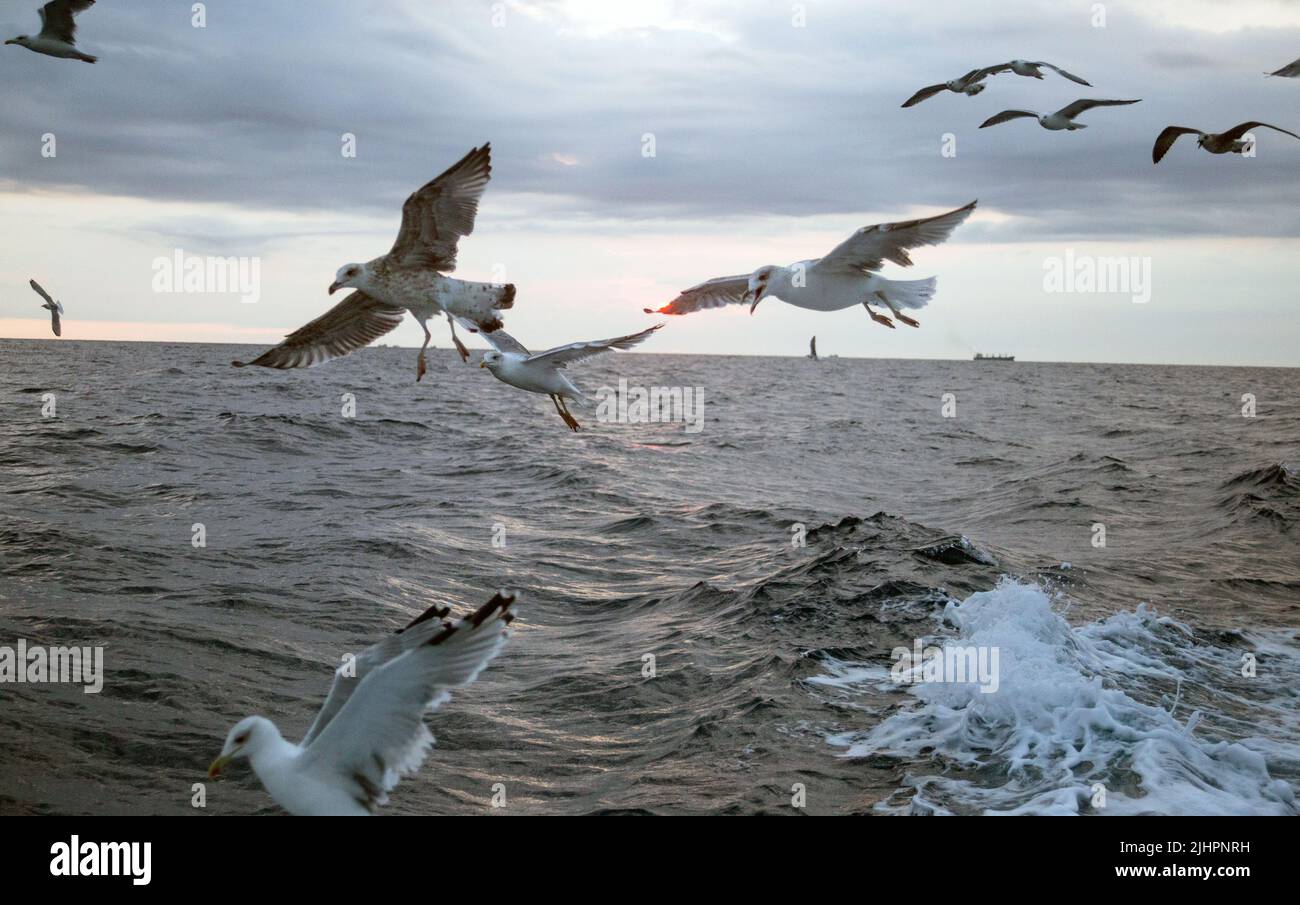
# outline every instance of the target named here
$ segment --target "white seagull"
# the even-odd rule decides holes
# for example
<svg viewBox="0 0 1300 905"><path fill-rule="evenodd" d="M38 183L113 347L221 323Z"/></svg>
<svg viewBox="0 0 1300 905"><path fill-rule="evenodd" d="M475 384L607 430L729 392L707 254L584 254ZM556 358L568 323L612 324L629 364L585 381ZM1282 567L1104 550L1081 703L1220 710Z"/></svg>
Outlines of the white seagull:
<svg viewBox="0 0 1300 905"><path fill-rule="evenodd" d="M986 88L982 81L990 72L985 69L974 69L960 78L922 88L900 106L906 108L913 106L933 96L946 90L972 97L982 92Z"/></svg>
<svg viewBox="0 0 1300 905"><path fill-rule="evenodd" d="M19 45L35 52L59 58L74 59L93 64L97 61L97 57L78 51L75 46L76 15L92 6L96 0L52 0L39 9L42 22L42 30L36 37L23 35L4 41L6 45Z"/></svg>
<svg viewBox="0 0 1300 905"><path fill-rule="evenodd" d="M1091 83L1052 64L1040 61L1035 62L1017 59L982 70L986 76L1009 71L1021 76L1042 80L1044 77L1041 71L1044 67L1053 71L1064 78L1085 86L1092 87Z"/></svg>
<svg viewBox="0 0 1300 905"><path fill-rule="evenodd" d="M573 343L532 354L520 343L502 330L483 336L494 348L483 353L479 367L488 369L499 380L517 388L550 396L560 416L571 430L578 432L580 425L568 410L565 398L585 402L585 396L570 380L564 370L568 365L614 349L627 350L639 344L664 325L659 324L638 333L610 339Z"/></svg>
<svg viewBox="0 0 1300 905"><path fill-rule="evenodd" d="M449 622L450 609L434 605L394 635L360 653L350 664L336 671L329 695L303 741L296 745L285 740L275 725L261 716L246 717L230 730L221 754L210 765L208 776L215 779L233 759L246 757L269 795L288 812L301 816L344 816L373 814L402 776L417 771L434 740L423 720L423 714L447 701L451 689L470 684L505 645L515 596L499 593L474 613Z"/></svg>
<svg viewBox="0 0 1300 905"><path fill-rule="evenodd" d="M1167 127L1158 135L1153 148L1153 163L1159 163L1182 134L1198 134L1197 146L1213 154L1243 153L1250 148L1252 142L1243 138L1248 131L1260 127L1267 128L1300 139L1300 135L1279 127L1256 121L1251 121L1239 125L1222 133L1206 133L1193 128L1174 126Z"/></svg>
<svg viewBox="0 0 1300 905"><path fill-rule="evenodd" d="M886 260L905 267L913 264L907 250L922 246L942 244L975 209L977 201L942 215L908 221L873 225L859 229L822 258L803 261L786 266L766 265L747 274L712 279L681 292L670 304L658 309L644 309L646 313L677 315L733 304L749 304L751 315L761 300L771 295L797 307L819 311L835 311L862 304L874 321L893 329L891 318L873 311L869 304L882 303L903 323L919 328L919 323L898 309L920 309L928 303L936 290L936 278L902 281L886 279L877 273Z"/></svg>
<svg viewBox="0 0 1300 905"><path fill-rule="evenodd" d="M51 311L51 327L55 336L61 336L61 316L64 312L64 308L61 302L57 302L33 279L28 281L32 289L42 296L45 301L41 307Z"/></svg>
<svg viewBox="0 0 1300 905"><path fill-rule="evenodd" d="M426 373L425 352L431 337L426 321L438 313L446 316L456 348L465 362L469 353L454 331L457 319L472 332L500 330L503 324L497 312L513 307L516 286L463 281L443 274L455 270L458 240L473 231L478 202L491 176L489 143L468 153L449 169L411 195L404 204L400 232L389 253L365 263L349 263L340 268L328 290L331 295L341 288L357 289L329 311L288 336L278 345L247 364L282 369L313 366L361 348L400 325L406 311L412 312L426 334L417 363L417 381Z"/></svg>
<svg viewBox="0 0 1300 905"><path fill-rule="evenodd" d="M1044 129L1056 131L1064 130L1073 131L1086 128L1086 124L1074 122L1074 118L1086 111L1096 107L1128 105L1138 103L1142 99L1128 100L1114 100L1080 99L1053 113L1045 114L1020 110L1006 110L986 120L979 128L985 128L1020 118L1035 118Z"/></svg>
<svg viewBox="0 0 1300 905"><path fill-rule="evenodd" d="M1297 60L1273 72L1264 74L1270 76L1294 78L1300 76L1300 59Z"/></svg>

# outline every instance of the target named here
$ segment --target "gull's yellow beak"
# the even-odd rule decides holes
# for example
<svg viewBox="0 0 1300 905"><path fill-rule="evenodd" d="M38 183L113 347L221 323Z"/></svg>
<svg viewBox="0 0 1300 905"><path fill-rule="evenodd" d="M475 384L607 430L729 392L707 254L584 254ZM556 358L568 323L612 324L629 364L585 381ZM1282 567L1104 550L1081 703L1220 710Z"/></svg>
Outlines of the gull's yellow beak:
<svg viewBox="0 0 1300 905"><path fill-rule="evenodd" d="M487 366L486 362L481 360L480 363L479 367L482 368L488 367Z"/></svg>
<svg viewBox="0 0 1300 905"><path fill-rule="evenodd" d="M215 759L210 766L208 772L208 778L213 779L217 778L232 759L230 755L222 755Z"/></svg>

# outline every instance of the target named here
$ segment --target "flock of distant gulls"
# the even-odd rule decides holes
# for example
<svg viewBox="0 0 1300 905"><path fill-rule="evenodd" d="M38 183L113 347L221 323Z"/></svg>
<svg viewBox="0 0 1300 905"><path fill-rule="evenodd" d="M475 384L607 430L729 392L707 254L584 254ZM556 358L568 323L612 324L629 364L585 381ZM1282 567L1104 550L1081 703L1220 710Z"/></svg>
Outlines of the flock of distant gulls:
<svg viewBox="0 0 1300 905"><path fill-rule="evenodd" d="M336 671L328 698L300 744L287 742L273 723L259 716L245 718L232 728L208 775L216 778L233 759L247 758L266 791L289 812L302 815L370 814L383 804L401 776L418 770L433 739L423 715L444 703L452 689L470 684L505 645L516 597L503 591L468 616L454 620L448 607L434 606ZM426 373L425 352L431 337L427 322L441 313L463 362L470 354L455 332L457 324L487 340L492 349L483 353L479 365L510 386L550 396L563 422L576 432L580 427L565 402L585 398L565 373L566 366L608 351L632 349L664 325L618 338L573 343L533 354L505 331L500 313L513 307L516 287L453 279L459 238L472 233L479 200L490 178L490 146L484 143L405 200L398 237L387 255L339 268L328 291L353 290L346 298L246 365L283 369L309 367L360 349L397 327L410 311L425 332L417 364L417 382ZM873 321L893 329L895 320L916 328L920 324L903 311L923 308L935 293L936 279L898 281L878 274L886 261L907 268L912 248L942 244L975 210L975 202L937 216L860 228L823 257L782 266L764 265L749 273L712 279L686 290L666 306L645 312L678 315L734 304L748 304L751 313L768 296L811 311L835 311L862 304ZM45 55L94 63L97 59L76 49L74 16L92 6L96 0L54 0L41 8L42 31L5 41ZM944 91L976 96L990 76L1006 72L1042 80L1044 68L1083 86L1091 83L1050 63L1014 60L919 90L901 106L911 107ZM1198 134L1198 145L1213 154L1245 152L1247 131L1261 126L1300 138L1288 130L1252 120L1220 134L1171 125L1157 137L1152 159L1158 163L1182 134ZM1080 99L1051 114L1008 109L983 122L982 128L1021 118L1035 118L1044 129L1072 131L1085 127L1075 117L1094 107L1130 105L1139 100ZM63 308L33 279L58 337ZM1299 60L1267 75L1300 77ZM872 309L873 304L889 310L892 318Z"/></svg>

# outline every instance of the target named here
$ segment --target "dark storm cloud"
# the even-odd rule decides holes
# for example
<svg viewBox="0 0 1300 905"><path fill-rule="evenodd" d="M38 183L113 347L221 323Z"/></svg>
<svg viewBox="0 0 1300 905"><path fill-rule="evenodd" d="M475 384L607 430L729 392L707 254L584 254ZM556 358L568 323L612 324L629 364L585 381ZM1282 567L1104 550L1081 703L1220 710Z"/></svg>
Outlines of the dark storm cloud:
<svg viewBox="0 0 1300 905"><path fill-rule="evenodd" d="M23 187L70 187L153 199L224 202L261 208L395 214L406 194L481 140L494 141L494 192L535 196L538 217L643 220L680 217L722 220L748 214L903 213L914 204L955 206L975 198L1015 218L1001 226L971 226L970 236L994 239L1300 234L1292 187L1300 142L1264 132L1256 160L1210 157L1186 141L1156 168L1149 157L1154 136L1171 122L1218 131L1251 118L1300 127L1300 82L1261 76L1300 52L1300 32L1256 29L1216 34L1160 26L1113 2L1107 28L1091 27L1088 4L808 4L806 28L792 28L790 3L685 5L683 16L711 23L715 31L655 27L593 33L559 16L564 4L539 4L535 15L507 6L505 28L492 27L492 4L459 0L440 4L209 2L207 28L190 27L190 3L101 3L82 17L82 45L102 58L95 67L50 60L10 46L0 56L0 77L10 89L0 119L0 176ZM1094 82L1089 89L1049 75L1043 82L1000 74L977 99L946 93L909 110L898 107L916 88L1017 56L1050 60ZM1048 133L1028 120L979 131L979 122L1000 109L1022 107L1047 112L1086 96L1144 98L1140 106L1090 111L1083 133ZM35 29L32 2L5 4L0 18L7 35ZM57 134L58 158L40 158L40 135ZM341 158L340 134L356 133L359 157ZM642 134L654 133L657 156L642 157ZM945 132L956 137L956 157L940 155ZM197 224L188 233L206 236L221 225Z"/></svg>

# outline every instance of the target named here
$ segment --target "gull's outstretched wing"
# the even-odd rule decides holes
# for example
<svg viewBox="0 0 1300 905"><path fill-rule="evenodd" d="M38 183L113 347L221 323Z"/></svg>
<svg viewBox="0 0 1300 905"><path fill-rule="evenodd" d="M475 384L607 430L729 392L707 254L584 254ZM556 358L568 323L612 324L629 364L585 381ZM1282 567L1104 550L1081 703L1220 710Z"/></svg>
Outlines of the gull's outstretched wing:
<svg viewBox="0 0 1300 905"><path fill-rule="evenodd" d="M360 804L372 810L386 802L388 793L403 775L417 770L434 739L423 722L424 713L445 703L452 689L470 684L506 644L515 596L498 594L475 612L456 621L445 621L431 610L398 635L404 651L370 669L338 709L304 745L299 761L301 771L331 785L345 787Z"/></svg>
<svg viewBox="0 0 1300 905"><path fill-rule="evenodd" d="M1126 100L1094 99L1079 99L1056 112L1068 119L1072 119L1083 112L1096 107L1128 105L1138 103L1142 99Z"/></svg>
<svg viewBox="0 0 1300 905"><path fill-rule="evenodd" d="M45 301L49 305L54 305L55 303L54 299L33 279L29 279L29 284L33 290L37 292Z"/></svg>
<svg viewBox="0 0 1300 905"><path fill-rule="evenodd" d="M1019 118L1038 118L1038 114L1032 111L1014 110L1005 110L986 120L979 128L985 128L1010 121Z"/></svg>
<svg viewBox="0 0 1300 905"><path fill-rule="evenodd" d="M74 16L93 5L96 0L52 0L39 10L42 22L42 29L38 37L60 40L70 45L75 45L75 31L76 27Z"/></svg>
<svg viewBox="0 0 1300 905"><path fill-rule="evenodd" d="M502 353L516 353L524 355L530 354L523 345L503 330L498 330L491 333L482 333L483 337L493 348Z"/></svg>
<svg viewBox="0 0 1300 905"><path fill-rule="evenodd" d="M454 165L412 194L403 205L402 226L389 255L404 266L423 267L448 272L455 270L458 240L473 231L479 201L490 178L490 143L473 149Z"/></svg>
<svg viewBox="0 0 1300 905"><path fill-rule="evenodd" d="M1039 61L1032 65L1039 67L1045 67L1054 71L1065 78L1085 86L1092 87L1091 83L1056 66L1050 63Z"/></svg>
<svg viewBox="0 0 1300 905"><path fill-rule="evenodd" d="M1266 123L1255 121L1240 124L1221 134L1225 138L1233 140L1238 140L1251 130L1260 127L1268 128L1288 135L1300 139L1300 135L1285 129Z"/></svg>
<svg viewBox="0 0 1300 905"><path fill-rule="evenodd" d="M405 309L381 302L359 291L350 294L327 312L286 337L284 341L248 363L233 360L232 365L242 367L248 365L282 369L309 367L347 354L365 346L397 327L405 315Z"/></svg>
<svg viewBox="0 0 1300 905"><path fill-rule="evenodd" d="M916 247L940 244L948 239L954 229L968 218L978 204L975 200L966 206L934 217L868 226L858 230L829 253L812 265L814 269L825 272L867 273L879 270L886 260L905 267L913 264L907 251Z"/></svg>
<svg viewBox="0 0 1300 905"><path fill-rule="evenodd" d="M1271 73L1266 73L1266 75L1282 77L1295 77L1300 76L1300 59L1297 60Z"/></svg>
<svg viewBox="0 0 1300 905"><path fill-rule="evenodd" d="M418 625L446 619L451 613L451 608L444 605L435 604L393 634L356 655L349 668L345 665L336 670L326 701L300 744L303 748L311 743L342 708L363 679L376 668L428 641L430 635L427 630L413 631Z"/></svg>
<svg viewBox="0 0 1300 905"><path fill-rule="evenodd" d="M568 365L615 349L626 350L636 346L658 330L662 328L663 324L658 324L641 332L611 339L573 343L534 354L527 359L528 364L538 363L561 369Z"/></svg>
<svg viewBox="0 0 1300 905"><path fill-rule="evenodd" d="M1188 127L1168 126L1157 137L1152 151L1153 162L1158 164L1168 152L1179 137L1185 134L1204 134L1200 130Z"/></svg>
<svg viewBox="0 0 1300 905"><path fill-rule="evenodd" d="M743 303L743 298L748 286L749 274L715 278L704 282L683 291L669 304L658 309L645 308L643 311L650 314L681 315L697 311Z"/></svg>
<svg viewBox="0 0 1300 905"><path fill-rule="evenodd" d="M906 108L913 106L947 89L946 83L940 83L940 84L928 86L919 90L900 106Z"/></svg>

